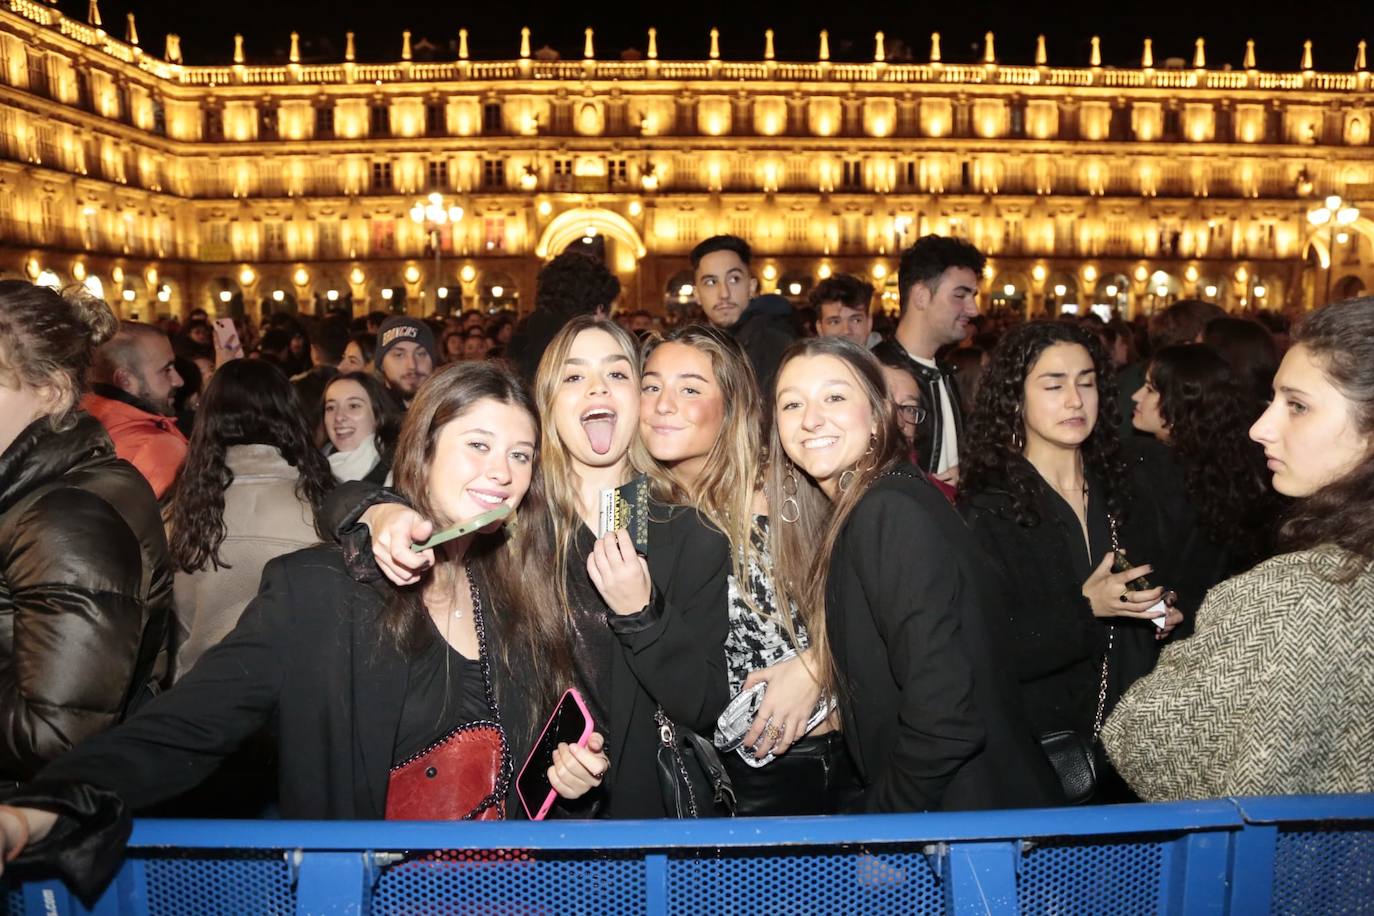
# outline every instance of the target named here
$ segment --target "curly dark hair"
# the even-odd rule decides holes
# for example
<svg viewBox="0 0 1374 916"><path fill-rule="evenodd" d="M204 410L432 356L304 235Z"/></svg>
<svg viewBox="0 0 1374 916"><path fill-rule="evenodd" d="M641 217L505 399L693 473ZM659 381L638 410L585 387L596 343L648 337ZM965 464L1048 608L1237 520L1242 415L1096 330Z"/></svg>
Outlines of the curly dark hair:
<svg viewBox="0 0 1374 916"><path fill-rule="evenodd" d="M234 478L225 461L229 446L261 443L276 447L288 463L301 472L296 492L317 514L324 497L335 483L330 466L314 443L295 389L282 371L264 360L237 359L227 363L214 372L201 403L184 465L170 495L167 526L170 552L175 568L188 574L207 567L228 568L217 553L228 533L223 518L226 490Z"/></svg>
<svg viewBox="0 0 1374 916"><path fill-rule="evenodd" d="M1064 343L1080 345L1092 356L1098 393L1098 412L1092 432L1080 447L1086 473L1100 482L1108 513L1119 518L1124 515L1127 490L1127 470L1120 451L1116 377L1112 364L1097 335L1079 325L1060 321L1037 321L1021 325L1006 333L992 353L961 448L959 499L990 489L1004 489L1010 494L1015 522L1025 527L1035 527L1040 521L1035 499L1047 484L1022 454L1023 414L1026 378L1044 351L1053 345Z"/></svg>
<svg viewBox="0 0 1374 916"><path fill-rule="evenodd" d="M1293 346L1304 348L1319 365L1335 388L1347 399L1349 412L1359 434L1374 437L1374 297L1365 297L1329 304L1308 315L1294 331ZM1291 550L1309 549L1326 544L1338 545L1360 562L1347 563L1339 578L1353 578L1364 564L1374 559L1374 450L1346 475L1296 503L1279 534L1284 548Z"/></svg>
<svg viewBox="0 0 1374 916"><path fill-rule="evenodd" d="M1214 543L1231 546L1239 571L1266 557L1272 545L1272 528L1279 509L1277 496L1271 488L1262 449L1248 437L1249 426L1259 412L1252 395L1220 354L1204 344L1182 344L1162 348L1154 355L1147 370L1147 380L1160 394L1159 411L1183 474L1185 490L1197 510L1200 525Z"/></svg>
<svg viewBox="0 0 1374 916"><path fill-rule="evenodd" d="M566 251L553 259L540 270L536 280L535 305L565 318L583 314L591 314L600 309L608 310L621 291L620 282L603 263L589 256L573 251Z"/></svg>

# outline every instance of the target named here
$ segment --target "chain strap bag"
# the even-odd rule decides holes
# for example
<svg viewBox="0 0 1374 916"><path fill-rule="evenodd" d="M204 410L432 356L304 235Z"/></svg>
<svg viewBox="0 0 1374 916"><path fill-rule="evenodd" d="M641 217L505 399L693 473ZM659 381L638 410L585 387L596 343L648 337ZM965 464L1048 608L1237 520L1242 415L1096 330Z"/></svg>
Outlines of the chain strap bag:
<svg viewBox="0 0 1374 916"><path fill-rule="evenodd" d="M679 819L734 815L736 805L734 788L712 743L691 730L677 726L659 707L654 713L660 740L656 760L656 770L667 816Z"/></svg>
<svg viewBox="0 0 1374 916"><path fill-rule="evenodd" d="M390 771L385 811L386 820L504 820L505 797L512 764L493 686L484 628L484 618L478 588L469 568L468 574L486 699L494 720L481 720L462 725Z"/></svg>
<svg viewBox="0 0 1374 916"><path fill-rule="evenodd" d="M1082 805L1090 802L1096 794L1098 781L1097 752L1098 741L1104 722L1109 679L1109 662L1114 646L1115 626L1107 623L1108 643L1101 660L1097 701L1091 737L1086 738L1075 730L1064 730L1046 733L1039 737L1041 746L1057 775L1067 800L1072 805ZM1130 567L1120 543L1117 518L1108 515L1112 551L1114 555L1113 570L1119 572ZM1131 589L1148 588L1149 584L1137 579L1127 585Z"/></svg>

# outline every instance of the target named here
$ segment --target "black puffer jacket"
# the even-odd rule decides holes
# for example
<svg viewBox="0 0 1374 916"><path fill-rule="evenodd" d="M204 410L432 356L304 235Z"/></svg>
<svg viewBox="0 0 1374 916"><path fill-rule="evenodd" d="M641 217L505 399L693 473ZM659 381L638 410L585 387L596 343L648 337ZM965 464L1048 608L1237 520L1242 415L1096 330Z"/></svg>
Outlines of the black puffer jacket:
<svg viewBox="0 0 1374 916"><path fill-rule="evenodd" d="M144 479L128 462L118 459L101 423L80 413L74 428L55 433L46 417L28 426L0 457L0 781L22 780L80 741L119 722L133 700L146 689L159 662L172 605L172 572L164 530L155 497Z"/></svg>

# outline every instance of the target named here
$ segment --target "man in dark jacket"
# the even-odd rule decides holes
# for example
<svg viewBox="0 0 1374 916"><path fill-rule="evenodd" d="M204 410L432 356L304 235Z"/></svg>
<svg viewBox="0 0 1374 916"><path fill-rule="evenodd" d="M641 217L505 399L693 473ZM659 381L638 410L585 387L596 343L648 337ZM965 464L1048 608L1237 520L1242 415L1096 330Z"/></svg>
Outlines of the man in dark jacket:
<svg viewBox="0 0 1374 916"><path fill-rule="evenodd" d="M620 282L604 264L590 256L571 250L560 254L541 269L536 280L535 310L523 320L510 339L505 354L526 381L532 383L541 357L558 331L574 316L599 312L609 313L612 304L620 292Z"/></svg>
<svg viewBox="0 0 1374 916"><path fill-rule="evenodd" d="M901 255L898 283L902 314L894 338L877 344L872 351L881 362L898 365L904 361L917 380L926 418L917 428L915 446L923 469L952 486L957 486L960 441L963 433L963 421L952 367L937 365L935 354L941 346L960 343L970 334L970 320L978 314L977 293L986 258L970 243L958 239L927 234Z"/></svg>
<svg viewBox="0 0 1374 916"><path fill-rule="evenodd" d="M690 256L698 301L711 324L732 334L741 344L753 367L765 399L769 397L773 382L783 351L799 335L791 319L791 304L783 297L775 294L756 297L757 281L750 273L751 249L745 239L729 235L719 235L704 240L695 247Z"/></svg>

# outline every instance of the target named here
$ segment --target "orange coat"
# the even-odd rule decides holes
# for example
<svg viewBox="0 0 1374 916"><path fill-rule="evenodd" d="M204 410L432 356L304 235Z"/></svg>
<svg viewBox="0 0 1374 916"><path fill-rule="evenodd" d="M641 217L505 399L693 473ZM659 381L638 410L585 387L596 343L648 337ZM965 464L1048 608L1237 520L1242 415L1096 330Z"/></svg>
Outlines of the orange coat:
<svg viewBox="0 0 1374 916"><path fill-rule="evenodd" d="M98 419L105 428L115 447L117 456L130 462L149 482L157 498L161 500L174 481L187 454L188 441L175 424L174 418L154 414L122 401L88 392L82 399L80 407Z"/></svg>

